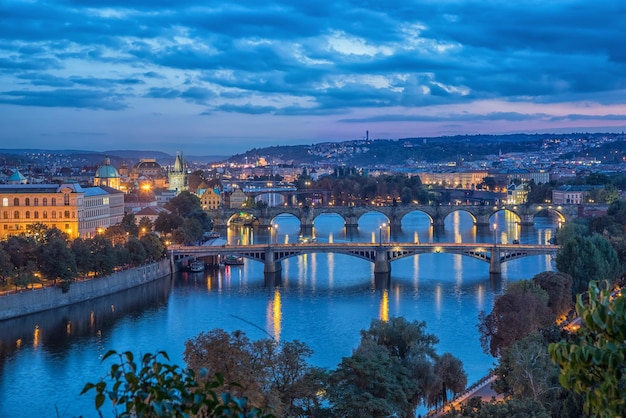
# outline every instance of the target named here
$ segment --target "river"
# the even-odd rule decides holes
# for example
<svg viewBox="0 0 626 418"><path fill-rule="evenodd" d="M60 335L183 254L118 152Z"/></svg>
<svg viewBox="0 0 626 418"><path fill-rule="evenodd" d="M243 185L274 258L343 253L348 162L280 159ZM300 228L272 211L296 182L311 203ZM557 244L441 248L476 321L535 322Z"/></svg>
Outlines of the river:
<svg viewBox="0 0 626 418"><path fill-rule="evenodd" d="M284 341L301 340L314 349L311 364L332 369L358 345L361 329L368 328L371 320L399 316L427 322L427 332L435 334L441 340L436 347L439 353L449 352L462 360L470 383L484 376L494 361L481 350L476 325L479 311L490 310L494 299L510 281L529 278L540 272L555 269L550 256L533 256L504 263L500 280L490 279L488 263L459 255L445 254L425 254L392 262L390 289L377 289L374 284L373 264L344 254L311 254L284 260L281 287L264 287L263 264L247 260L243 266L201 273L180 273L174 277L166 277L146 286L77 305L6 321L0 323L0 417L97 417L92 395L78 395L86 382L95 382L108 371L99 359L109 349L139 353L166 351L174 363L183 365L184 341L202 332L218 327L230 331L241 329L252 339L271 337ZM455 242L496 242L547 243L559 225L549 218L537 218L534 226L520 227L509 213L498 213L491 218L496 228L477 228L467 213L457 212L447 217L443 231L434 231L425 216L416 213L405 217L401 231L389 231L381 214L371 213L361 217L358 229L346 232L340 217L322 214L316 221L313 233L318 242L366 241ZM228 230L227 238L231 243L296 242L299 234L298 219L281 215L274 223L278 226L266 232L237 226Z"/></svg>

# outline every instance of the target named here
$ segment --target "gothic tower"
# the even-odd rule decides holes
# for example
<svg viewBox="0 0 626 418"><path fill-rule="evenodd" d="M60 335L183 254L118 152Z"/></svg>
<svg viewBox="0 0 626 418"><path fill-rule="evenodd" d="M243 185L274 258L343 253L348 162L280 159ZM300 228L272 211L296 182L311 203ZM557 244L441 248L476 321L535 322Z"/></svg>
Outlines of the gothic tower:
<svg viewBox="0 0 626 418"><path fill-rule="evenodd" d="M186 189L186 183L187 179L186 174L186 170L182 151L177 153L176 159L173 167L168 171L169 190L173 190L177 192L177 194Z"/></svg>

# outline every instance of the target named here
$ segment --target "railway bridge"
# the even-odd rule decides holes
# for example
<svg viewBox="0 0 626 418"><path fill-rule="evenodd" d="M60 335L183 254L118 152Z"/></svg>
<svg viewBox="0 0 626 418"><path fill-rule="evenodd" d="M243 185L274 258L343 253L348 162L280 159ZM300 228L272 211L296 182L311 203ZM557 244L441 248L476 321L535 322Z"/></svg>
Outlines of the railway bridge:
<svg viewBox="0 0 626 418"><path fill-rule="evenodd" d="M373 263L375 276L384 280L388 283L391 270L391 262L403 258L426 253L452 253L474 258L489 263L489 271L491 275L500 275L502 263L528 256L543 255L550 255L555 256L560 246L554 245L500 244L468 243L409 243L401 242L371 243L304 243L282 244L230 245L216 246L190 246L170 245L168 249L173 262L186 257L195 257L199 258L211 256L224 257L228 255L234 255L264 263L264 272L266 276L279 276L282 269L281 261L288 258L313 253L329 253L344 254L367 260Z"/></svg>

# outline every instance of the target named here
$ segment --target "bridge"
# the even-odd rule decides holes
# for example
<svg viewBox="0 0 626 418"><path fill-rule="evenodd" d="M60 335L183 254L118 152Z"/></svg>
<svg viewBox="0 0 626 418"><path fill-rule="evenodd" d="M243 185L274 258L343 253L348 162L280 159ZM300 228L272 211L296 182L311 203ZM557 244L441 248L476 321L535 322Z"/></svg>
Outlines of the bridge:
<svg viewBox="0 0 626 418"><path fill-rule="evenodd" d="M375 243L355 243L311 243L236 245L210 246L190 246L172 245L168 247L172 261L187 257L195 257L199 258L213 256L219 259L228 255L235 255L264 263L264 272L266 276L280 274L282 267L281 261L289 258L312 253L328 253L345 254L373 262L375 275L389 281L392 261L421 254L434 253L444 253L459 254L489 263L489 271L491 275L500 275L502 263L528 256L543 255L550 255L555 256L560 246L552 245L505 244L463 243L415 243L397 242Z"/></svg>
<svg viewBox="0 0 626 418"><path fill-rule="evenodd" d="M403 217L412 212L421 212L428 216L432 226L442 227L447 216L458 211L463 211L469 213L477 226L488 226L493 215L498 212L507 211L516 215L519 225L533 225L535 216L542 214L551 214L557 217L563 222L567 222L578 215L582 207L578 205L533 205L499 205L493 206L471 205L442 205L438 206L420 205L394 206L325 206L297 207L287 206L262 208L223 208L205 211L213 221L216 228L226 228L231 220L242 212L251 215L255 219L254 224L260 227L268 227L272 225L273 219L282 214L291 214L300 220L301 228L305 231L309 231L313 226L316 217L323 214L336 214L342 217L347 228L358 226L359 218L367 213L376 212L383 214L388 220L388 224L392 229L401 227Z"/></svg>

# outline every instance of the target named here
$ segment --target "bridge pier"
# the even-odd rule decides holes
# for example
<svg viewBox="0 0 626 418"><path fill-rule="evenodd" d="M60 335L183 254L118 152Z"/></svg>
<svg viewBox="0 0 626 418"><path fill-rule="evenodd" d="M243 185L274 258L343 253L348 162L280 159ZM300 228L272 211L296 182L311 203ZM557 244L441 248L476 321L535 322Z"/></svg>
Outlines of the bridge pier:
<svg viewBox="0 0 626 418"><path fill-rule="evenodd" d="M385 275L389 276L391 271L391 265L389 259L388 261L387 253L386 249L381 248L376 251L374 270L375 275Z"/></svg>
<svg viewBox="0 0 626 418"><path fill-rule="evenodd" d="M490 276L497 276L501 275L501 267L500 254L500 250L494 245L491 250L490 259L490 268L489 270Z"/></svg>
<svg viewBox="0 0 626 418"><path fill-rule="evenodd" d="M264 276L264 283L265 287L276 287L281 285L282 283L282 276L280 271L276 273L265 273Z"/></svg>
<svg viewBox="0 0 626 418"><path fill-rule="evenodd" d="M274 274L282 272L282 266L280 261L276 261L274 251L269 247L265 252L264 270L264 274L268 275L269 274Z"/></svg>
<svg viewBox="0 0 626 418"><path fill-rule="evenodd" d="M313 235L313 231L314 225L312 224L302 224L301 222L300 231L300 235L307 236L311 236Z"/></svg>

